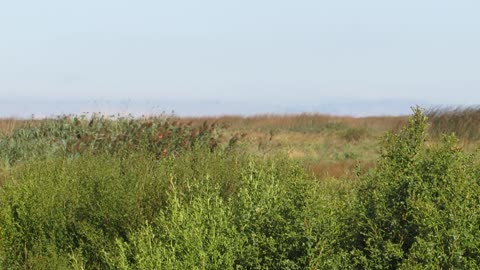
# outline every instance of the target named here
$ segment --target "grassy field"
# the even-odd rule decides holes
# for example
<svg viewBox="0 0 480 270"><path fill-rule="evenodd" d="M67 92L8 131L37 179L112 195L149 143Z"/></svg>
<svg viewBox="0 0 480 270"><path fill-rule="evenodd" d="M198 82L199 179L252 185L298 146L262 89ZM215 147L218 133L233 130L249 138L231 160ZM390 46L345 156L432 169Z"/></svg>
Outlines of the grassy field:
<svg viewBox="0 0 480 270"><path fill-rule="evenodd" d="M321 115L308 115L286 116L271 115L244 118L238 117L227 117L200 119L192 119L192 121L203 121L225 123L229 124L228 135L238 134L240 139L237 146L242 151L260 157L272 157L280 155L285 155L302 163L309 171L313 171L318 177L337 177L346 176L357 166L369 167L378 155L378 140L384 132L398 127L402 121L405 122L405 118L361 118L357 119L351 118L333 117Z"/></svg>
<svg viewBox="0 0 480 270"><path fill-rule="evenodd" d="M479 138L480 108L466 108L438 108L425 111L416 108L409 117L379 117L357 118L310 114L294 115L265 115L250 117L180 118L163 116L140 119L99 116L67 116L56 119L34 120L0 119L0 269L480 269L480 171Z"/></svg>

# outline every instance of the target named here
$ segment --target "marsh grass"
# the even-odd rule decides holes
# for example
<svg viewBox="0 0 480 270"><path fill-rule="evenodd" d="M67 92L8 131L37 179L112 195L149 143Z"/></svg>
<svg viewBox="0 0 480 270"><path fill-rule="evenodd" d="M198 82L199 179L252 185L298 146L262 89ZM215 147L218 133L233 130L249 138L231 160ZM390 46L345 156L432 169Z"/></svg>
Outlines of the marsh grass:
<svg viewBox="0 0 480 270"><path fill-rule="evenodd" d="M2 118L4 119L0 119L0 135L8 134L21 127L27 126L31 126L40 121L32 120L24 120L13 118Z"/></svg>
<svg viewBox="0 0 480 270"><path fill-rule="evenodd" d="M460 139L470 141L478 141L480 138L480 106L460 106L458 107L435 107L426 111L425 114L429 119L430 127L430 134L436 138L440 138L442 134L450 134L452 133Z"/></svg>
<svg viewBox="0 0 480 270"><path fill-rule="evenodd" d="M164 157L168 155L175 155L183 151L187 151L196 145L201 144L207 146L212 150L218 147L232 147L236 140L235 134L230 138L222 138L222 128L206 122L200 125L184 124L172 117L166 116L136 119L132 117L111 117L93 114L89 116L85 115L78 116L72 115L61 116L56 119L48 119L18 124L18 127L0 136L0 159L4 166L10 166L20 161L27 161L31 159L43 159L56 156L74 157L87 152L95 153L124 154L139 151L144 151L152 153L158 158Z"/></svg>
<svg viewBox="0 0 480 270"><path fill-rule="evenodd" d="M317 133L325 131L340 130L347 128L363 128L383 131L390 130L397 130L401 127L406 124L406 117L402 116L368 117L358 117L336 116L312 113L306 113L294 115L258 115L245 117L241 116L223 116L217 117L187 118L183 121L203 122L204 121L228 124L232 129L243 129L253 131L282 131L286 130L309 133Z"/></svg>

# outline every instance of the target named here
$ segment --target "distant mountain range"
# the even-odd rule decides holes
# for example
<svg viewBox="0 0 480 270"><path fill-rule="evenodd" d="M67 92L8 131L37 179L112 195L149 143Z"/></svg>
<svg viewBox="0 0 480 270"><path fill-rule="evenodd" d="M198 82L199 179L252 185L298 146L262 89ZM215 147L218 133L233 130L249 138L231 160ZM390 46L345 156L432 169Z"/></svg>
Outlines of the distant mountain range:
<svg viewBox="0 0 480 270"><path fill-rule="evenodd" d="M411 113L411 107L417 105L428 107L436 105L421 101L411 100L360 100L336 99L317 101L281 103L254 101L230 101L208 100L199 101L191 100L106 100L35 100L0 100L0 117L12 117L27 118L31 117L42 118L65 114L78 114L96 112L107 114L119 114L124 115L131 114L136 116L147 115L154 115L164 113L182 116L197 116L234 115L278 114L318 113L337 115L362 116L405 115Z"/></svg>

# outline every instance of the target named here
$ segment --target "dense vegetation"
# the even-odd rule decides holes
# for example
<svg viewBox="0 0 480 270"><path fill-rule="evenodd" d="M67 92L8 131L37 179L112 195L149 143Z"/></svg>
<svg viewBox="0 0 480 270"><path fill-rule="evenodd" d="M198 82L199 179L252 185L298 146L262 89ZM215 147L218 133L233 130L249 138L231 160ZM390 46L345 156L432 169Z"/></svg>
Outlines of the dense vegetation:
<svg viewBox="0 0 480 270"><path fill-rule="evenodd" d="M417 108L405 128L385 136L375 167L367 172L357 170L354 178L315 178L302 164L286 155L259 156L234 148L238 136L222 137L220 127L209 125L189 125L169 118L123 119L68 117L20 127L0 137L0 155L3 165L0 175L0 261L1 269L473 269L480 268L480 166L477 153L464 151L453 136L445 135L439 140L427 139L427 119ZM356 128L363 131L341 129L342 140L357 142L364 133L362 127Z"/></svg>
<svg viewBox="0 0 480 270"><path fill-rule="evenodd" d="M0 142L0 158L7 167L19 161L35 160L58 156L71 157L77 156L87 152L98 154L106 153L111 154L126 154L141 151L154 154L158 157L174 154L191 149L197 144L208 145L212 150L219 146L219 140L221 128L205 122L201 126L194 127L190 124L182 124L167 117L147 118L138 120L131 117L108 117L93 114L89 118L82 116L66 116L51 120L44 120L39 124L18 128L2 138Z"/></svg>

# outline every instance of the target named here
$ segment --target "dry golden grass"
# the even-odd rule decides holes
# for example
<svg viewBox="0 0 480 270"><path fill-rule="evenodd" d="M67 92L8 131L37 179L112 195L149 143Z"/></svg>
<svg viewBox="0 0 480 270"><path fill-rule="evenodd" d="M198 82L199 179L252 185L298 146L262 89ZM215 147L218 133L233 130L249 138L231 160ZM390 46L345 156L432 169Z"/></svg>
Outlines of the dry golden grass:
<svg viewBox="0 0 480 270"><path fill-rule="evenodd" d="M190 121L194 123L203 122L213 122L230 125L233 129L241 129L246 128L251 130L262 129L289 129L303 127L307 127L324 126L325 124L334 123L343 124L353 128L363 128L389 130L396 129L405 124L407 119L405 116L359 117L360 118L354 117L336 116L320 114L306 114L292 115L258 115L245 117L243 116L230 116L208 117L186 118L182 118L182 121Z"/></svg>
<svg viewBox="0 0 480 270"><path fill-rule="evenodd" d="M363 173L375 166L375 163L372 161L359 161L346 160L333 163L323 163L321 162L307 166L308 169L315 175L321 179L326 178L343 178L341 177L350 178L354 178L356 172Z"/></svg>
<svg viewBox="0 0 480 270"><path fill-rule="evenodd" d="M0 132L1 134L5 134L17 128L27 125L27 124L32 122L32 120L23 120L12 118L3 118L5 119L0 119Z"/></svg>
<svg viewBox="0 0 480 270"><path fill-rule="evenodd" d="M320 179L345 177L354 178L355 171L359 168L363 171L375 166L373 160L378 157L379 143L381 137L387 131L397 130L407 123L407 117L344 117L316 114L302 114L298 115L260 115L247 117L235 116L208 117L198 118L184 118L180 120L199 124L205 122L229 126L229 132L246 134L241 143L242 149L249 153L266 157L284 154L303 163L307 169L314 173Z"/></svg>
<svg viewBox="0 0 480 270"><path fill-rule="evenodd" d="M426 111L426 114L429 119L430 126L429 130L433 137L441 137L441 135L447 133L447 134L454 133L459 138L464 141L476 141L480 139L480 106L460 107L438 107L432 108Z"/></svg>

